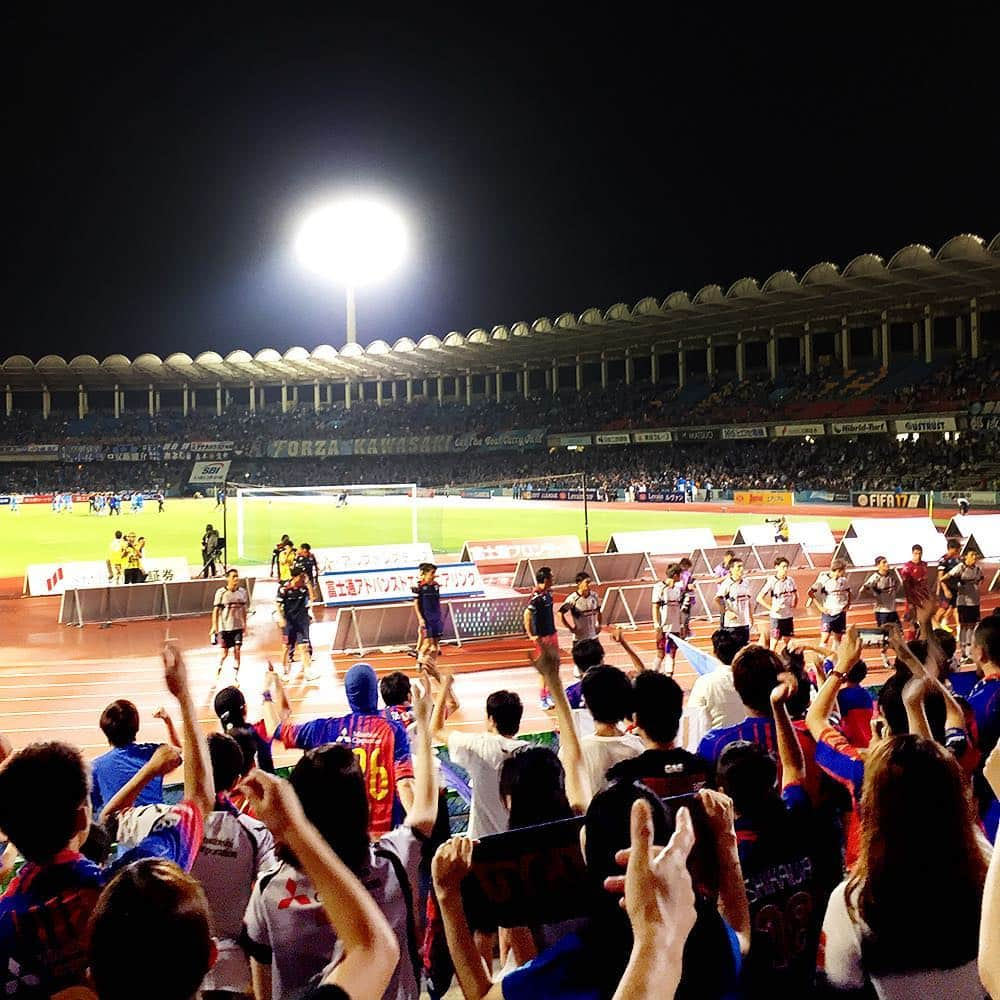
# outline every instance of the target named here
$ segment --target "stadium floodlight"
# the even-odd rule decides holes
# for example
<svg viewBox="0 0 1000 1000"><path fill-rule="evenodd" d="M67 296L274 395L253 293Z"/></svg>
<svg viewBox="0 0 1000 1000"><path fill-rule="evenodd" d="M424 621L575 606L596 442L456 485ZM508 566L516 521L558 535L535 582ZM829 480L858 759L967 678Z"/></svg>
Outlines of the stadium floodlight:
<svg viewBox="0 0 1000 1000"><path fill-rule="evenodd" d="M387 204L365 198L344 198L319 207L309 214L300 226L295 242L296 255L308 269L345 288L347 312L347 343L356 343L356 322L355 291L357 287L373 284L384 279L401 265L407 249L407 230L401 215Z"/></svg>

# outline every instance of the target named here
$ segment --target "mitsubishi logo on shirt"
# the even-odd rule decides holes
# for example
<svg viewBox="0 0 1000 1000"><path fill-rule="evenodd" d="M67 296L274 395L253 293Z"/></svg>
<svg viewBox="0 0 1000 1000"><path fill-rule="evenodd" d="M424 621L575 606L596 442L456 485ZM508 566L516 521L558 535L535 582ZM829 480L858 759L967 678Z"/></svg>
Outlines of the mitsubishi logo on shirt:
<svg viewBox="0 0 1000 1000"><path fill-rule="evenodd" d="M287 898L281 900L278 905L279 910L287 909L296 904L304 906L311 903L310 896L303 894L296 894L297 884L295 880L290 879L286 881L286 890L289 894Z"/></svg>
<svg viewBox="0 0 1000 1000"><path fill-rule="evenodd" d="M4 989L5 995L10 996L16 995L22 987L34 990L40 986L40 980L37 976L25 973L22 967L12 956L8 962L7 970L8 976Z"/></svg>

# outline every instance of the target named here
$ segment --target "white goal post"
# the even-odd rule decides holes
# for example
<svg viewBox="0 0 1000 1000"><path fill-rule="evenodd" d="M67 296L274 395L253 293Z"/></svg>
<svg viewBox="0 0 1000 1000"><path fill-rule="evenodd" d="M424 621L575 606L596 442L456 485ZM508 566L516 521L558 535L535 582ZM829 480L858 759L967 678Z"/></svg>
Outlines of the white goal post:
<svg viewBox="0 0 1000 1000"><path fill-rule="evenodd" d="M412 483L392 484L355 484L289 487L238 486L235 490L236 510L236 546L238 559L246 558L249 549L248 536L248 521L255 506L260 504L275 505L313 504L334 507L343 503L375 507L386 505L399 506L408 503L410 511L410 542L418 543L418 487ZM294 507L290 506L287 511L292 514Z"/></svg>

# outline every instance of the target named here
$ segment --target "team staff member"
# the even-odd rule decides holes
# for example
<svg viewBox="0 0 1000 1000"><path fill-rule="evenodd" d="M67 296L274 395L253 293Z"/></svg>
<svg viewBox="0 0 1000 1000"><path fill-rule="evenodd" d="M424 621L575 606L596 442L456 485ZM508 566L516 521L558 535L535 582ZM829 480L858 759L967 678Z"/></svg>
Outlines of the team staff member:
<svg viewBox="0 0 1000 1000"><path fill-rule="evenodd" d="M953 631L959 624L955 589L945 580L948 575L962 560L959 554L961 546L959 539L953 538L948 540L946 553L938 563L937 589L940 602L940 610L935 624L935 628L950 627ZM949 625L949 617L953 618Z"/></svg>
<svg viewBox="0 0 1000 1000"><path fill-rule="evenodd" d="M278 574L280 583L287 583L292 578L297 555L294 543L290 540L286 540L278 556Z"/></svg>
<svg viewBox="0 0 1000 1000"><path fill-rule="evenodd" d="M122 552L122 559L124 567L124 582L128 584L143 583L145 575L142 569L142 556L145 545L145 538L141 536L137 539L134 533L126 534Z"/></svg>
<svg viewBox="0 0 1000 1000"><path fill-rule="evenodd" d="M290 671L291 656L297 647L301 647L304 668L308 674L311 663L312 647L310 639L310 596L305 571L300 568L290 580L281 584L278 589L277 600L279 623L282 629L284 645L283 656L283 666L286 680Z"/></svg>
<svg viewBox="0 0 1000 1000"><path fill-rule="evenodd" d="M272 551L270 567L270 576L278 576L279 559L286 544L290 540L288 534L283 534L277 544Z"/></svg>
<svg viewBox="0 0 1000 1000"><path fill-rule="evenodd" d="M125 544L122 531L117 530L110 545L108 562L109 576L109 581L116 584L121 583L123 578L123 564L122 553Z"/></svg>
<svg viewBox="0 0 1000 1000"><path fill-rule="evenodd" d="M308 543L301 543L295 558L295 563L305 569L310 590L313 601L319 601L318 572L318 563L316 557L312 554L311 547Z"/></svg>
<svg viewBox="0 0 1000 1000"><path fill-rule="evenodd" d="M201 542L203 565L202 577L207 578L217 576L216 565L216 560L220 558L220 537L218 532L210 523L206 525L206 529Z"/></svg>
<svg viewBox="0 0 1000 1000"><path fill-rule="evenodd" d="M552 591L553 578L551 567L543 566L536 572L536 586L529 603L524 612L523 618L524 628L535 648L535 656L543 656L544 648L548 647L558 660L560 654L557 630L555 622ZM555 704L543 680L540 692L540 705L546 711L555 709Z"/></svg>
<svg viewBox="0 0 1000 1000"><path fill-rule="evenodd" d="M218 677L229 654L232 649L235 665L235 672L237 681L241 662L241 647L243 642L249 598L246 590L239 585L239 572L235 569L227 570L225 586L219 588L216 592L213 605L211 638L213 642L218 641L221 648L221 652L217 673Z"/></svg>

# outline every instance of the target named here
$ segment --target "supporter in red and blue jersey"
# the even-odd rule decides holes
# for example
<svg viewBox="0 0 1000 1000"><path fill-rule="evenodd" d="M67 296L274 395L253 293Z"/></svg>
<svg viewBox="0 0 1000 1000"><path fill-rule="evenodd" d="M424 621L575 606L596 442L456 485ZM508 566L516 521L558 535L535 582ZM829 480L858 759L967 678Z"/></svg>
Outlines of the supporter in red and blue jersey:
<svg viewBox="0 0 1000 1000"><path fill-rule="evenodd" d="M345 675L345 689L352 713L339 718L320 718L299 724L283 722L274 735L288 748L308 750L332 743L348 744L357 759L363 776L369 803L370 834L377 839L395 827L394 817L401 819L412 800L413 772L408 738L403 726L384 717L378 710L378 691L375 671L368 663L357 663Z"/></svg>
<svg viewBox="0 0 1000 1000"><path fill-rule="evenodd" d="M984 676L970 691L967 700L975 716L977 745L984 763L1000 739L1000 618L995 614L980 622L974 634L971 650L972 658ZM981 766L976 774L975 787L981 817L991 842L995 842L1000 824L1000 803L989 784L984 780Z"/></svg>
<svg viewBox="0 0 1000 1000"><path fill-rule="evenodd" d="M395 671L382 678L379 684L379 691L386 707L382 713L387 720L401 724L405 729L414 723L414 714L411 702L412 689L410 680L407 675L399 671Z"/></svg>
<svg viewBox="0 0 1000 1000"><path fill-rule="evenodd" d="M847 677L837 694L837 707L840 718L839 727L851 744L859 748L867 748L871 738L871 723L874 713L874 700L871 695L862 685L867 675L867 667L863 660L859 660L847 673Z"/></svg>
<svg viewBox="0 0 1000 1000"><path fill-rule="evenodd" d="M772 753L776 753L776 739L769 695L778 682L778 676L783 670L782 662L774 652L757 645L750 645L743 648L733 660L732 669L734 686L748 713L743 721L733 726L710 730L699 743L697 755L715 764L727 744L740 740L758 743Z"/></svg>
<svg viewBox="0 0 1000 1000"><path fill-rule="evenodd" d="M88 922L105 884L118 872L145 858L169 861L188 871L202 843L203 821L214 805L214 790L205 741L188 687L183 661L169 649L165 656L167 685L179 701L184 721L184 802L168 808L154 824L148 835L109 869L102 869L79 853L91 825L90 774L77 748L59 742L35 743L11 757L0 771L0 826L26 861L0 900L0 986L5 996L36 1000L84 983L88 962ZM177 764L175 749L163 746L122 790L123 797L133 799L145 783Z"/></svg>

